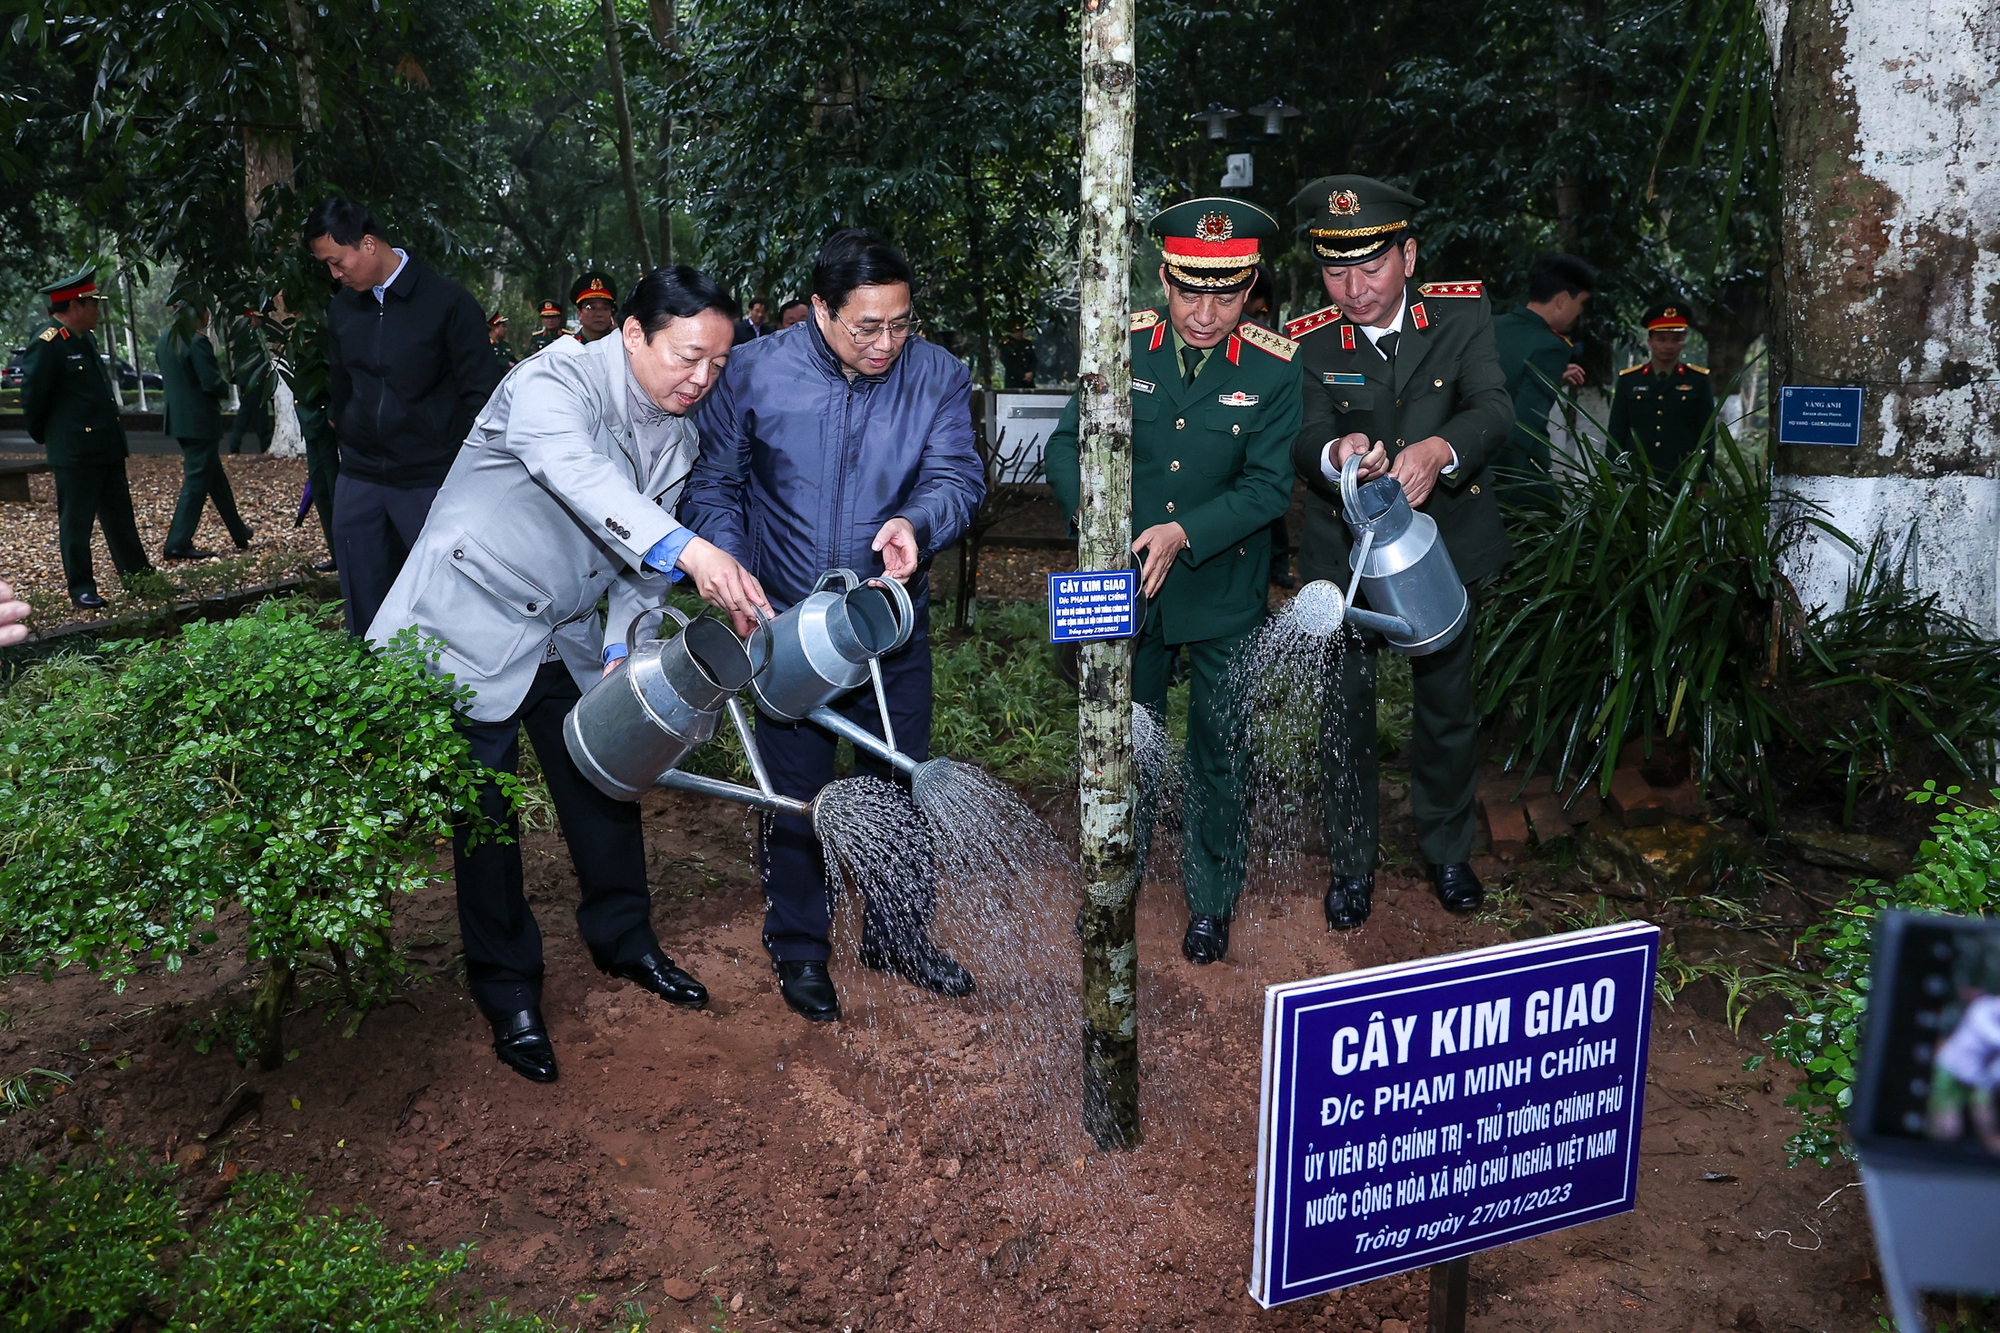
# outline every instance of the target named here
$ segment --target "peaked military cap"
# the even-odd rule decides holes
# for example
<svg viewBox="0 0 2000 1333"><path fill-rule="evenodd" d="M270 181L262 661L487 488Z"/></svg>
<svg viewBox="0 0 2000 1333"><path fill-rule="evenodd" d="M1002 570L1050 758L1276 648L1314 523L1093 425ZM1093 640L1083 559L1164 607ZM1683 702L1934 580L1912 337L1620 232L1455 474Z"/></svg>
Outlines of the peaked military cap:
<svg viewBox="0 0 2000 1333"><path fill-rule="evenodd" d="M579 305L586 300L603 299L615 305L617 301L616 290L606 275L597 271L589 271L581 276L571 290L570 297L572 305Z"/></svg>
<svg viewBox="0 0 2000 1333"><path fill-rule="evenodd" d="M1294 206L1312 214L1307 233L1314 256L1324 266L1350 266L1374 260L1407 237L1415 210L1425 203L1420 197L1360 174L1321 177L1307 184L1293 199Z"/></svg>
<svg viewBox="0 0 2000 1333"><path fill-rule="evenodd" d="M546 299L540 304L539 314L543 316L561 316L563 311L553 299Z"/></svg>
<svg viewBox="0 0 2000 1333"><path fill-rule="evenodd" d="M498 325L505 325L509 323L507 315L503 312L496 311L493 315L490 316L487 322L490 327Z"/></svg>
<svg viewBox="0 0 2000 1333"><path fill-rule="evenodd" d="M1279 234L1278 222L1269 214L1252 204L1233 198L1206 197L1188 200L1160 211L1150 220L1147 231L1161 241L1168 278L1176 285L1192 291L1223 293L1247 287L1255 279L1260 258L1260 240Z"/></svg>
<svg viewBox="0 0 2000 1333"><path fill-rule="evenodd" d="M100 294L94 280L96 266L87 266L67 277L37 290L52 304L83 298L99 298Z"/></svg>
<svg viewBox="0 0 2000 1333"><path fill-rule="evenodd" d="M1643 317L1642 324L1649 333L1655 331L1684 331L1690 328L1687 306L1678 302L1667 302L1652 306Z"/></svg>

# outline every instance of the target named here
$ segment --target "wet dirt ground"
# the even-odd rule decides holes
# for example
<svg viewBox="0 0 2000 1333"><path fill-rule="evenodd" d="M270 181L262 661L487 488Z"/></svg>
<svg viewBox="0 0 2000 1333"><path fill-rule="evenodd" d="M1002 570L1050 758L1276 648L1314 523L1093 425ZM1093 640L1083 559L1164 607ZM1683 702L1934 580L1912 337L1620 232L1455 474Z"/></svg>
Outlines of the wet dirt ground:
<svg viewBox="0 0 2000 1333"><path fill-rule="evenodd" d="M287 1036L298 1055L272 1074L194 1049L186 1024L246 998L252 978L228 938L175 975L148 965L122 995L86 975L10 976L0 986L0 1074L37 1066L72 1072L76 1083L43 1107L0 1124L0 1154L13 1160L87 1150L92 1133L178 1159L216 1191L241 1169L299 1173L324 1207L363 1205L425 1250L476 1243L468 1281L484 1295L586 1327L637 1301L660 1330L1383 1330L1423 1328L1428 1293L1422 1272L1264 1311L1247 1296L1264 985L1500 941L1502 927L1448 917L1420 881L1388 874L1367 927L1329 936L1317 901L1325 864L1312 858L1252 879L1226 964L1195 969L1177 951L1185 916L1175 881L1148 882L1139 907L1145 1144L1126 1154L1096 1152L1061 1104L1070 1051L1024 1057L995 983L969 1001L940 1002L854 964L849 939L835 963L847 1021L810 1026L783 1007L761 948L749 820L737 809L661 792L644 803L661 940L714 994L706 1012L681 1012L593 970L568 921L576 890L563 843L547 830L525 836L529 890L549 943L545 1003L563 1073L554 1086L532 1085L500 1067L459 979L449 882L399 905L397 929L430 977L344 1035L349 1015L330 1005L293 1014ZM1874 1330L1878 1309L1866 1215L1851 1171L1786 1167L1783 1069L1743 1070L1762 1043L1699 1013L1689 998L1655 1015L1637 1212L1473 1257L1470 1329ZM1069 946L1059 940L1019 965L1059 969ZM992 982L1004 961L967 957Z"/></svg>

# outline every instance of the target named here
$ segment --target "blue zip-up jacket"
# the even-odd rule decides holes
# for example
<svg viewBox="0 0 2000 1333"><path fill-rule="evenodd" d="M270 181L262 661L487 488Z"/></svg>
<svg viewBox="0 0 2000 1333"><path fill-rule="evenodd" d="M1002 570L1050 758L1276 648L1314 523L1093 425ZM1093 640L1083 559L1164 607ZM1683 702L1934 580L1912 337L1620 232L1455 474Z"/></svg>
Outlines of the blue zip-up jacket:
<svg viewBox="0 0 2000 1333"><path fill-rule="evenodd" d="M961 362L934 344L913 338L884 375L847 378L810 318L790 328L736 347L719 382L697 413L701 449L678 510L681 522L734 556L759 580L779 610L803 599L824 570L844 567L870 578L883 572L882 558L870 546L883 523L898 516L911 521L920 550L920 566L908 589L920 607L928 596L928 559L956 542L985 499L985 481L969 414L970 376Z"/></svg>

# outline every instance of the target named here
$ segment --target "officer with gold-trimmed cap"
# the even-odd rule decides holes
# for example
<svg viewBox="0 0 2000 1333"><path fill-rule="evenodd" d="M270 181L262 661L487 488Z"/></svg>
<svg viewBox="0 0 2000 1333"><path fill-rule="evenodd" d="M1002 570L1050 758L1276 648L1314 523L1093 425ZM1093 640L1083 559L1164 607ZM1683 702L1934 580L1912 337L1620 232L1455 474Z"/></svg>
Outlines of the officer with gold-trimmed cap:
<svg viewBox="0 0 2000 1333"><path fill-rule="evenodd" d="M1714 455L1716 409L1708 368L1680 361L1690 327L1688 306L1675 300L1654 305L1644 315L1649 360L1620 372L1606 434L1615 449L1641 449L1655 473L1664 478L1673 477L1691 455L1702 454L1705 468Z"/></svg>
<svg viewBox="0 0 2000 1333"><path fill-rule="evenodd" d="M1135 644L1134 700L1164 714L1170 664L1185 645L1191 668L1182 866L1190 917L1182 952L1197 965L1220 961L1227 953L1230 919L1245 873L1245 796L1249 778L1244 747L1230 743L1242 720L1225 684L1230 663L1265 618L1271 523L1289 509L1292 483L1288 453L1301 421L1301 388L1293 341L1243 317L1244 298L1255 279L1263 245L1280 231L1275 220L1256 206L1231 198L1201 198L1166 208L1149 223L1163 250L1164 304L1131 315L1133 488L1132 543L1147 599L1146 623ZM1045 449L1048 480L1063 511L1074 514L1079 503L1078 404L1073 398ZM1152 825L1150 792L1140 824L1142 862Z"/></svg>
<svg viewBox="0 0 2000 1333"><path fill-rule="evenodd" d="M93 334L99 322L100 298L92 266L38 290L47 302L50 321L30 339L24 361L21 400L29 435L45 446L54 479L58 514L58 541L69 596L77 609L98 611L107 605L96 587L91 550L92 525L100 524L117 573L123 578L152 569L137 532L125 461L129 453L119 405Z"/></svg>
<svg viewBox="0 0 2000 1333"><path fill-rule="evenodd" d="M539 312L540 328L528 337L529 355L533 354L566 336L563 309L552 299L545 299L540 305Z"/></svg>
<svg viewBox="0 0 2000 1333"><path fill-rule="evenodd" d="M617 291L608 276L599 271L589 271L582 275L571 289L571 301L577 311L579 327L574 336L581 342L588 343L608 335L616 324Z"/></svg>
<svg viewBox="0 0 2000 1333"><path fill-rule="evenodd" d="M1301 577L1349 584L1349 534L1340 511L1339 480L1345 459L1360 456L1362 481L1393 475L1414 507L1434 518L1459 576L1471 589L1503 567L1511 552L1487 463L1513 428L1513 408L1498 364L1489 305L1478 282L1418 283L1414 216L1423 201L1403 190L1363 176L1343 175L1314 180L1293 201L1311 216L1307 236L1332 304L1287 324L1304 370L1304 424L1294 446L1293 463L1309 487L1300 560ZM1473 687L1474 636L1469 627L1447 648L1413 660L1412 804L1420 849L1441 902L1449 911L1471 911L1484 899L1471 865L1479 714ZM1358 927L1371 911L1379 837L1375 685L1378 635L1344 636L1330 685L1325 791L1332 874L1325 901L1329 929Z"/></svg>

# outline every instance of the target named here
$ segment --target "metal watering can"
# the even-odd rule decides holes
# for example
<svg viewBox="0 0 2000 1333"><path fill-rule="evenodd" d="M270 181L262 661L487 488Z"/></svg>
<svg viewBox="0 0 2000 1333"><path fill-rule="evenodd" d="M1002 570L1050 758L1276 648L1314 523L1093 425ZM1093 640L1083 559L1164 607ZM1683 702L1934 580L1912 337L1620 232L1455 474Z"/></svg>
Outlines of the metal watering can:
<svg viewBox="0 0 2000 1333"><path fill-rule="evenodd" d="M629 654L583 696L564 720L564 738L571 757L594 786L615 799L635 800L714 735L719 714L756 673L746 647L723 622L704 616L691 620L673 607L661 607L636 616L625 634ZM653 615L671 616L683 628L672 639L634 640L640 624Z"/></svg>
<svg viewBox="0 0 2000 1333"><path fill-rule="evenodd" d="M1353 577L1345 593L1327 581L1312 582L1294 599L1296 619L1312 633L1331 634L1342 621L1381 633L1395 650L1408 657L1431 655L1452 643L1468 622L1469 598L1431 517L1411 508L1399 482L1387 475L1363 485L1358 482L1359 456L1347 458L1340 475L1344 517L1356 541L1349 559ZM1371 610L1354 606L1356 591L1365 591Z"/></svg>

